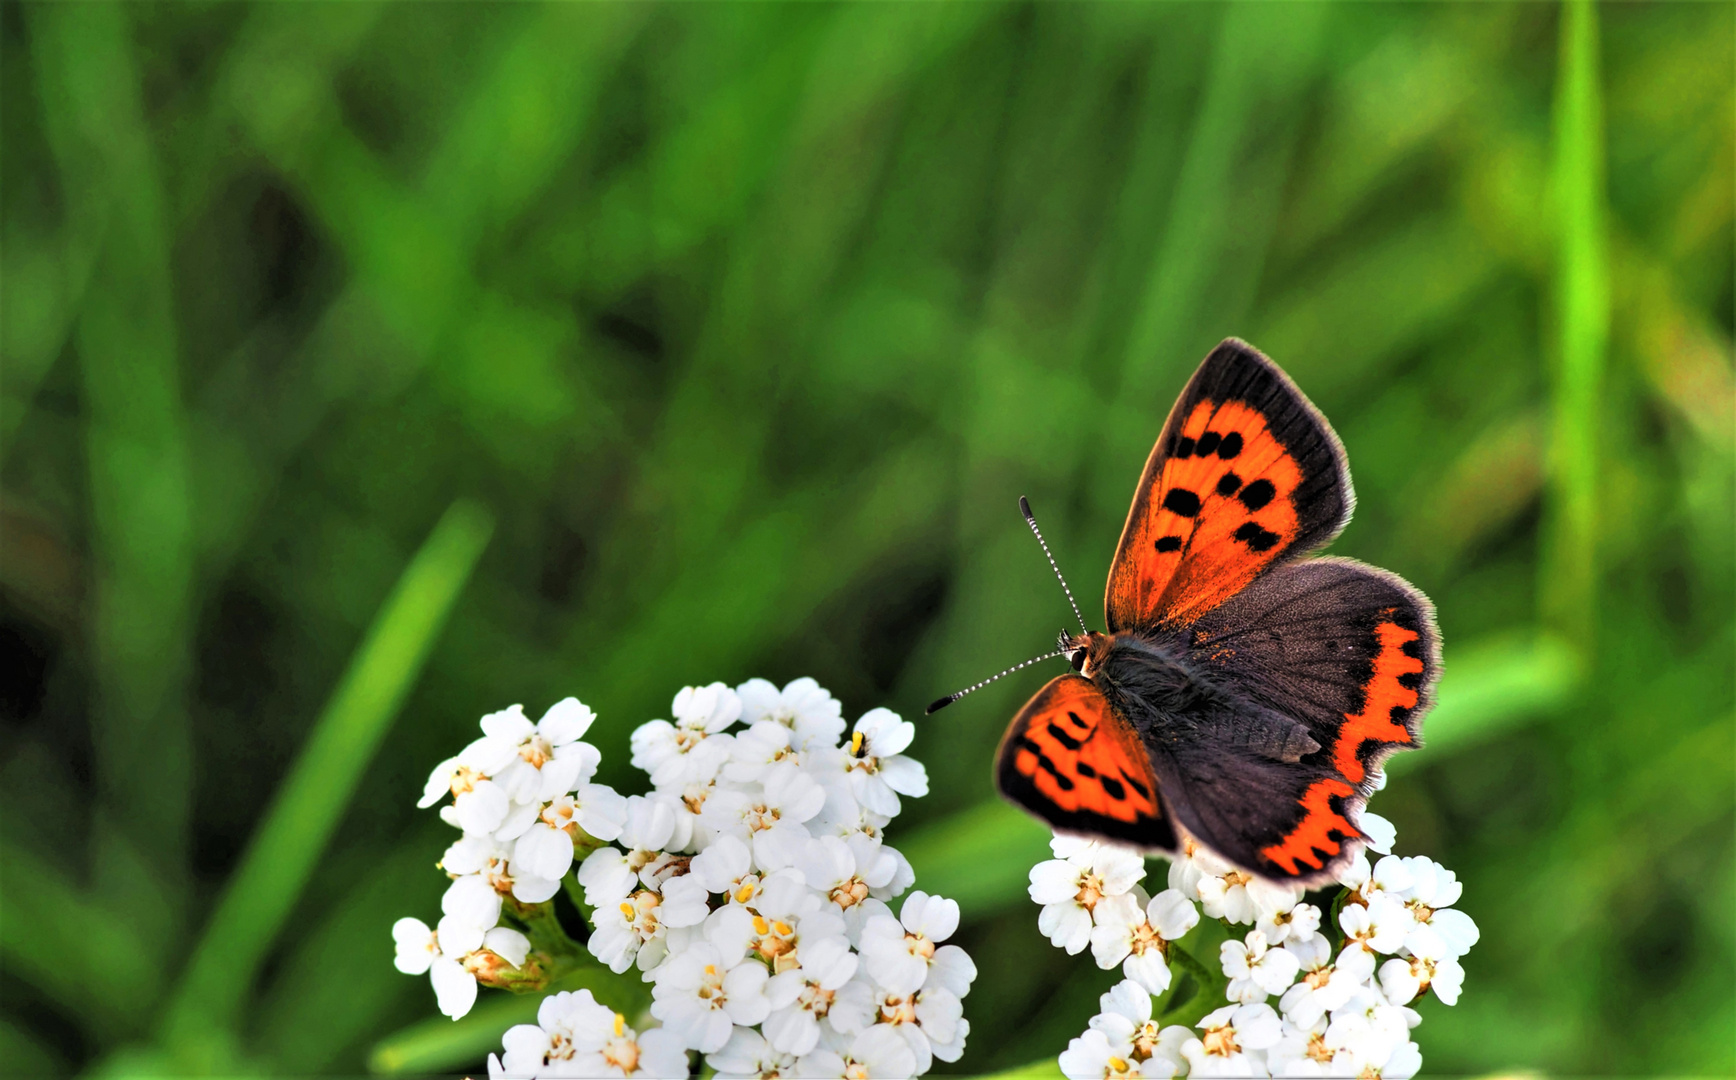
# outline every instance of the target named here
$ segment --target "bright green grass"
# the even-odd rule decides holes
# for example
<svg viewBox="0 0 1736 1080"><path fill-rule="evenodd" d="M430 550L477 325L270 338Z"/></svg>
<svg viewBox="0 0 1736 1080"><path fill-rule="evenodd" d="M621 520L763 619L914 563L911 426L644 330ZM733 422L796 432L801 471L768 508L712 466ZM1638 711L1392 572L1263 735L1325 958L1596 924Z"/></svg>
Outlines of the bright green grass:
<svg viewBox="0 0 1736 1080"><path fill-rule="evenodd" d="M412 807L428 768L467 741L483 711L576 694L598 709L605 782L627 783L626 736L687 682L815 675L857 713L882 703L914 716L929 699L1042 649L1068 612L1013 507L1027 493L1079 596L1098 596L1135 477L1180 382L1217 339L1241 335L1284 363L1344 437L1361 501L1335 548L1414 579L1438 604L1448 664L1426 751L1401 758L1375 808L1398 823L1401 847L1454 867L1483 933L1458 1007L1427 1003L1420 1039L1430 1073L1731 1073L1736 554L1731 366L1736 29L1729 4L1551 5L10 5L0 13L0 500L0 609L10 670L0 757L0 1072L126 1076L471 1072L535 1001L489 993L459 1025L436 1017L427 983L391 969L390 922L436 912L446 827ZM927 889L958 897L982 975L968 1001L971 1048L952 1072L1043 1076L1111 977L1046 946L1023 888L1044 831L993 801L987 767L1005 719L1042 676L1002 681L923 725L916 746L934 782L893 834ZM641 987L581 972L626 1008Z"/></svg>

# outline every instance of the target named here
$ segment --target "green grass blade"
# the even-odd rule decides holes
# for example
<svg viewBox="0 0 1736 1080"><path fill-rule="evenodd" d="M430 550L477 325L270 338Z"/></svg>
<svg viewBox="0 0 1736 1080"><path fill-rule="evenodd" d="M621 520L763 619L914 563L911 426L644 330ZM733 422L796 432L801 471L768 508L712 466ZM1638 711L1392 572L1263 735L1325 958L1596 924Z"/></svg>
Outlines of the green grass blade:
<svg viewBox="0 0 1736 1080"><path fill-rule="evenodd" d="M130 10L116 5L57 5L31 11L31 32L44 120L75 245L102 239L77 318L76 342L81 371L94 572L94 725L98 795L106 812L98 812L94 864L99 892L137 898L124 913L147 939L165 947L173 937L191 805L191 741L186 705L193 598L193 513L170 256L172 244L131 41ZM110 873L135 864L107 852L122 845L140 851L150 872L143 876Z"/></svg>
<svg viewBox="0 0 1736 1080"><path fill-rule="evenodd" d="M366 635L273 802L216 909L167 1014L165 1033L172 1050L185 1052L206 1033L233 1028L260 964L306 883L363 774L427 660L437 636L489 539L494 523L485 508L460 500L446 512L398 581Z"/></svg>
<svg viewBox="0 0 1736 1080"><path fill-rule="evenodd" d="M1604 215L1604 149L1597 10L1589 0L1572 0L1561 11L1560 64L1556 86L1553 177L1557 219L1556 286L1557 356L1553 390L1555 415L1551 450L1550 523L1546 533L1541 594L1545 621L1588 652L1596 639L1596 571L1599 408L1610 315L1610 294Z"/></svg>

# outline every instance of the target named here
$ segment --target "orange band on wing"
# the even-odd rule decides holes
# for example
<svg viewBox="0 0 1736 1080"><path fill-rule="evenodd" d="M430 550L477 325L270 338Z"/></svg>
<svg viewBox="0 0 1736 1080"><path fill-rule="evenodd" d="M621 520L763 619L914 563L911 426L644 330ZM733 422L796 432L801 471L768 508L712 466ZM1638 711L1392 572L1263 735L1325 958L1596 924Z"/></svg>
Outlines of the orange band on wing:
<svg viewBox="0 0 1736 1080"><path fill-rule="evenodd" d="M1014 771L1031 783L1043 798L1063 813L1090 814L1126 823L1161 816L1156 794L1156 780L1148 754L1135 731L1111 710L1099 690L1085 678L1063 676L1037 695L1016 720L1008 735Z"/></svg>
<svg viewBox="0 0 1736 1080"><path fill-rule="evenodd" d="M1358 754L1364 742L1409 744L1414 740L1401 715L1417 706L1420 692L1404 685L1403 676L1421 674L1425 662L1404 652L1406 646L1419 640L1419 632L1403 628L1392 622L1381 622L1375 629L1379 644L1371 678L1364 688L1364 708L1356 714L1347 714L1333 747L1333 765L1351 783L1361 783L1366 770Z"/></svg>
<svg viewBox="0 0 1736 1080"><path fill-rule="evenodd" d="M1304 875L1303 865L1318 871L1341 852L1344 841L1361 836L1361 832L1331 805L1331 798L1354 795L1355 790L1351 785L1336 779L1326 778L1313 782L1298 801L1305 811L1300 822L1276 844L1263 848L1260 854L1292 876Z"/></svg>

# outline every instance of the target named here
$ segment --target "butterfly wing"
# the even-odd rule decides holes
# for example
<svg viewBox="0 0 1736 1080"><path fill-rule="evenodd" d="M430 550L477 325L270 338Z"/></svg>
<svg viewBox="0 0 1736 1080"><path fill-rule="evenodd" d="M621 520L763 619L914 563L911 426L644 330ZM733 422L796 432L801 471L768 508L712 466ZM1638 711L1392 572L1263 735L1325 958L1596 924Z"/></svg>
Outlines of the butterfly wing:
<svg viewBox="0 0 1736 1080"><path fill-rule="evenodd" d="M1003 795L1060 831L1090 834L1149 849L1176 850L1176 836L1162 808L1150 756L1132 725L1116 711L1094 682L1071 672L1053 679L1031 699L1010 725L997 754L996 781Z"/></svg>
<svg viewBox="0 0 1736 1080"><path fill-rule="evenodd" d="M1277 366L1248 344L1230 338L1213 350L1194 375L1172 411L1145 467L1111 568L1106 597L1107 622L1111 631L1185 624L1226 601L1278 561L1325 546L1348 522L1354 499L1343 448L1325 419Z"/></svg>
<svg viewBox="0 0 1736 1080"><path fill-rule="evenodd" d="M1264 710L1303 726L1317 748L1291 763L1246 751L1246 738L1233 738L1222 728L1167 747L1154 757L1168 804L1182 826L1220 854L1269 878L1318 883L1350 859L1361 836L1356 822L1382 763L1394 752L1420 746L1422 719L1431 705L1441 665L1432 607L1420 592L1395 575L1347 559L1325 558L1279 566L1190 627L1190 662Z"/></svg>

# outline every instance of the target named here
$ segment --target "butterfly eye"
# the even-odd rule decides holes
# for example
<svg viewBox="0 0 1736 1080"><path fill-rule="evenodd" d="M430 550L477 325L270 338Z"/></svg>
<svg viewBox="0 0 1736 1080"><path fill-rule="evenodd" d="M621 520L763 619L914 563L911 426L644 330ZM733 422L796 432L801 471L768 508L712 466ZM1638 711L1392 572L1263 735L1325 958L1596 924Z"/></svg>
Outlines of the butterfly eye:
<svg viewBox="0 0 1736 1080"><path fill-rule="evenodd" d="M1067 654L1070 663L1075 671L1082 671L1087 655L1087 649L1077 649L1071 651Z"/></svg>

